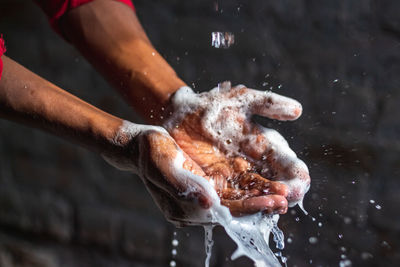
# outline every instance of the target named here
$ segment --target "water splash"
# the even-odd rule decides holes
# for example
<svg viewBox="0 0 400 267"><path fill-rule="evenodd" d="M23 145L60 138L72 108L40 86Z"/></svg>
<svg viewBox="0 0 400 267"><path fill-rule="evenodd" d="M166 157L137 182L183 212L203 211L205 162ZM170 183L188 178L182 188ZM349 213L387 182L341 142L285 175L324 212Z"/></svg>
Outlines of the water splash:
<svg viewBox="0 0 400 267"><path fill-rule="evenodd" d="M305 215L308 215L308 213L305 209L303 204L303 200L305 199L303 199L297 203L299 207L303 212Z"/></svg>
<svg viewBox="0 0 400 267"><path fill-rule="evenodd" d="M211 238L210 225L218 224L224 227L225 231L238 246L235 252L232 254L231 259L234 260L242 256L246 256L253 260L257 267L274 267L281 266L279 261L269 247L269 239L271 231L274 235L273 239L279 249L284 247L284 239L282 231L278 228L277 223L279 219L279 215L266 215L262 213L258 213L241 217L233 217L228 208L224 206L220 203L220 199L212 185L207 180L202 177L194 175L193 173L180 167L176 168L177 176L187 180L191 180L202 186L209 195L212 200L213 204L211 208L207 210L197 210L190 221L192 225L206 225L206 244ZM174 166L182 166L184 159L183 153L178 153ZM211 246L207 245L206 251ZM207 252L211 254L211 249Z"/></svg>
<svg viewBox="0 0 400 267"><path fill-rule="evenodd" d="M212 252L212 249L214 242L212 238L213 230L214 225L206 225L204 226L205 234L205 246L206 256L205 263L205 267L209 267L209 264Z"/></svg>
<svg viewBox="0 0 400 267"><path fill-rule="evenodd" d="M212 32L211 35L211 45L216 48L228 48L232 45L233 45L235 41L234 34L230 32Z"/></svg>

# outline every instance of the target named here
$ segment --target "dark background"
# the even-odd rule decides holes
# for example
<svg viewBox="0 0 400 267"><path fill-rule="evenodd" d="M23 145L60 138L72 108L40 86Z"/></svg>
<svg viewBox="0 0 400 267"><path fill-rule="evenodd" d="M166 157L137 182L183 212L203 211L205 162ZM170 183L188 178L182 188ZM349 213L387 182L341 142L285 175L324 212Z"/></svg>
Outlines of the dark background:
<svg viewBox="0 0 400 267"><path fill-rule="evenodd" d="M296 207L280 218L280 226L288 239L284 253L289 259L288 266L337 266L351 263L355 266L398 266L400 259L400 178L400 1L396 0L308 0L219 1L218 12L214 0L135 1L137 13L154 45L189 85L200 91L208 90L221 81L226 80L265 90L271 87L273 91L296 98L303 104L304 114L297 122L280 123L264 120L260 122L281 131L298 154L309 166L312 179L311 189L305 198L306 216ZM43 132L2 120L0 124L0 266L34 266L47 267L70 266L169 266L174 227L165 221L138 178L110 167L97 155ZM138 122L137 116L78 53L51 30L41 10L30 1L0 0L0 31L6 39L7 55L33 71L96 106L118 116ZM203 266L204 253L203 230L199 227L178 229L177 266ZM251 262L244 258L231 262L229 258L235 247L222 229L217 228L211 266L252 266ZM216 49L210 46L211 31L233 31L236 42L230 49Z"/></svg>

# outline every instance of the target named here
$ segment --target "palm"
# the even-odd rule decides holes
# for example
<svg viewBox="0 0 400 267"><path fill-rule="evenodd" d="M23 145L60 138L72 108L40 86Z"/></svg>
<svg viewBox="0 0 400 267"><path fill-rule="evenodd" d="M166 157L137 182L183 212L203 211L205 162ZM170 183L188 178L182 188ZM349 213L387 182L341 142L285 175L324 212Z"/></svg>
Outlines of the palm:
<svg viewBox="0 0 400 267"><path fill-rule="evenodd" d="M238 215L260 211L285 213L288 205L286 196L291 204L299 200L305 193L304 185L308 186L309 180L308 171L303 163L285 151L285 157L291 156L293 161L289 163L278 157L282 154L268 135L262 127L251 123L249 119L249 111L263 115L268 108L269 117L281 119L292 119L299 116L301 106L293 100L286 109L286 113L282 113L282 104L287 105L289 103L275 103L275 107L271 108L272 98L256 95L261 93L244 87L237 87L230 90L230 84L223 84L221 88L199 95L188 95L178 96L174 104L175 115L166 124L166 128L177 143L182 149L204 172L208 179L212 182L224 205L228 206L234 215ZM302 179L301 189L291 185L289 180L295 181L295 178ZM182 110L182 99L191 109ZM289 185L289 189L285 184L267 179L282 180ZM293 177L294 172L297 176Z"/></svg>

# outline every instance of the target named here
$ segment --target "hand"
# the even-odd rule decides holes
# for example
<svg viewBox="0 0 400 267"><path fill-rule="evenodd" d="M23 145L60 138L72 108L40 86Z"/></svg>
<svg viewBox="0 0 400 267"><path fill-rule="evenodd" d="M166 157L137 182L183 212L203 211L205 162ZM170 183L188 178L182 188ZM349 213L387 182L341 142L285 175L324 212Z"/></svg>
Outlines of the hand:
<svg viewBox="0 0 400 267"><path fill-rule="evenodd" d="M164 214L167 220L178 225L190 223L208 223L205 219L206 210L212 205L211 199L203 187L194 181L188 178L188 173L207 178L203 170L180 149L172 137L167 133L165 129L157 126L139 125L125 121L112 141L119 149L102 155L104 159L112 165L119 169L133 172L140 176L156 203ZM177 159L182 156L182 162L178 164Z"/></svg>
<svg viewBox="0 0 400 267"><path fill-rule="evenodd" d="M207 177L214 186L221 199L221 203L229 208L232 214L236 216L263 211L270 213L286 213L288 204L292 207L303 198L309 187L310 179L307 167L289 147L285 139L275 130L265 128L250 121L251 115L256 114L279 120L295 120L301 115L302 109L300 103L292 99L269 92L263 92L247 88L242 85L231 88L230 83L226 82L209 92L196 94L188 87L182 88L176 92L172 100L172 115L163 125L185 153L203 170Z"/></svg>

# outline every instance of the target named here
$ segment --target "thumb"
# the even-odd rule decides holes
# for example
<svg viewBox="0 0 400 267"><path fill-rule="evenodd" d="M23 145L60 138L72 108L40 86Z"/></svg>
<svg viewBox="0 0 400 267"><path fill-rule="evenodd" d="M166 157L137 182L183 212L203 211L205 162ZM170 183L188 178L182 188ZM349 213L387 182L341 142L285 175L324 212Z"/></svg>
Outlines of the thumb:
<svg viewBox="0 0 400 267"><path fill-rule="evenodd" d="M209 208L212 204L211 198L207 192L207 190L197 182L198 178L203 179L208 179L202 170L187 154L180 150L180 149L173 139L168 134L152 131L147 135L147 139L149 147L149 153L150 159L154 166L158 171L151 170L146 176L154 183L168 191L171 194L179 198L183 198L192 201L197 201L200 206L205 209Z"/></svg>

